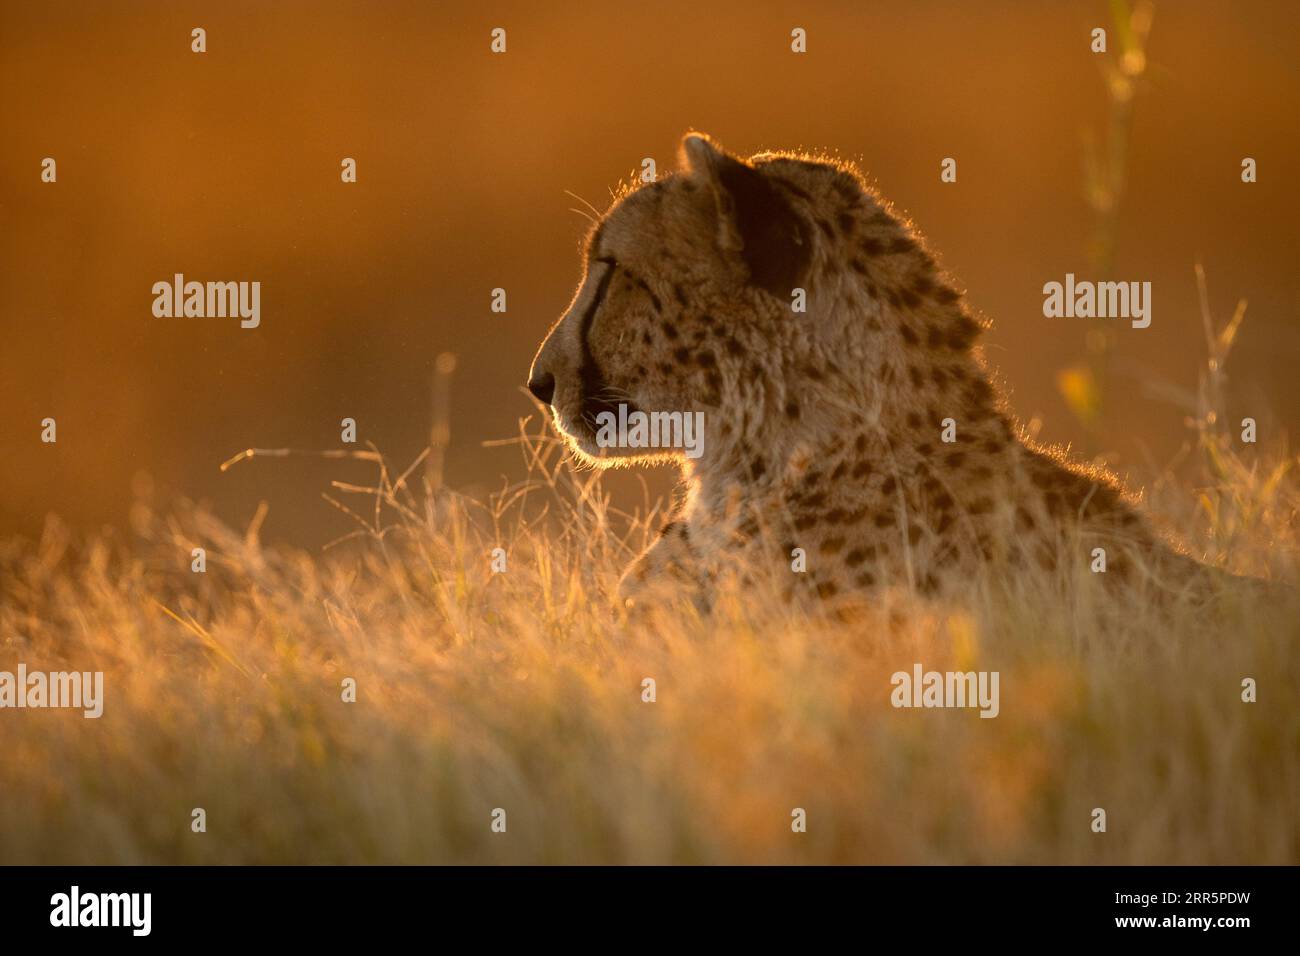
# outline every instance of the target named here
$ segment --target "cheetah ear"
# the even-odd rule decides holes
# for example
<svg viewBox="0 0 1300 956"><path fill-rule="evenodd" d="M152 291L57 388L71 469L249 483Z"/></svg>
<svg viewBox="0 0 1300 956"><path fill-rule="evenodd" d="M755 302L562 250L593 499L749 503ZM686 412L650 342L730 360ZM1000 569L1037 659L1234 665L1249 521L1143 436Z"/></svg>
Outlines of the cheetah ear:
<svg viewBox="0 0 1300 956"><path fill-rule="evenodd" d="M739 255L747 268L751 283L783 299L788 299L793 289L801 284L811 259L811 237L807 223L763 172L721 150L704 134L690 133L682 141L684 164L691 178L707 188L715 200L719 219L719 243L723 251Z"/></svg>

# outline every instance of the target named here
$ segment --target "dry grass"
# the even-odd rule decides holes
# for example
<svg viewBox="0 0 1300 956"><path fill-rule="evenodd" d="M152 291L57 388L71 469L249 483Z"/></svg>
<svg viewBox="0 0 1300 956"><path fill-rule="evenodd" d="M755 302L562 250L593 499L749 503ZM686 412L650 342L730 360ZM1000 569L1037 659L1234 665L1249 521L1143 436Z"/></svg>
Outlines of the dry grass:
<svg viewBox="0 0 1300 956"><path fill-rule="evenodd" d="M726 863L1300 863L1300 663L1295 593L1263 602L1227 585L1211 611L1180 603L1158 614L1146 603L1103 598L1087 582L1030 576L989 579L971 605L940 609L903 598L853 627L809 619L754 594L724 594L710 618L679 606L652 630L625 620L611 597L619 571L655 533L653 509L623 515L602 495L600 475L572 473L553 440L522 436L532 480L481 503L440 488L436 474L393 476L382 466L374 489L338 486L336 501L359 520L358 536L321 556L261 546L256 521L244 534L191 507L164 518L138 502L130 536L79 541L53 520L39 543L0 545L0 668L104 670L108 703L100 721L61 711L0 711L0 863ZM1244 460L1210 414L1230 334L1190 416L1205 473L1197 488L1155 481L1159 507L1217 564L1296 583L1296 488L1286 460L1272 468ZM919 662L928 668L1000 671L1001 715L988 721L969 711L891 709L889 675ZM190 548L208 549L208 573L190 573ZM791 808L807 809L808 833L791 833ZM1259 681L1258 704L1239 700L1245 676ZM207 833L190 832L191 808L207 810ZM1107 809L1108 833L1090 831L1092 808ZM508 551L508 572L490 572L491 549ZM490 832L490 813L507 809L508 833ZM358 702L341 701L342 678L358 680ZM643 678L657 681L657 702L641 702Z"/></svg>

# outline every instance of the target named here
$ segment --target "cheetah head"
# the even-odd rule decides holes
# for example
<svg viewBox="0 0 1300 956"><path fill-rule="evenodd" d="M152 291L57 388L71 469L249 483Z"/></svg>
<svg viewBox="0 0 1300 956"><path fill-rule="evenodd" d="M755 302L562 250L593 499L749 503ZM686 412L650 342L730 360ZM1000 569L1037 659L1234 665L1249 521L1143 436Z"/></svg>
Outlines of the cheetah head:
<svg viewBox="0 0 1300 956"><path fill-rule="evenodd" d="M527 387L542 402L551 406L554 421L582 461L603 466L650 459L678 461L682 449L603 447L598 438L602 412L617 416L620 404L628 411L702 413L706 433L714 422L738 420L747 399L737 384L746 373L742 358L770 349L790 315L790 296L810 267L813 238L811 224L797 197L761 163L746 162L720 151L706 136L690 133L683 139L681 171L622 196L588 235L583 280L573 300L544 340L532 364Z"/></svg>

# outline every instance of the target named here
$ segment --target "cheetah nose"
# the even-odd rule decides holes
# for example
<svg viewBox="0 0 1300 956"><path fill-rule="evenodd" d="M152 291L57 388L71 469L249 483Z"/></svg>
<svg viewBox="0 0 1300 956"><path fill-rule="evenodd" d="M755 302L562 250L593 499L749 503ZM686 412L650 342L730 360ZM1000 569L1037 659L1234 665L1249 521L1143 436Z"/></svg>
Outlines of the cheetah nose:
<svg viewBox="0 0 1300 956"><path fill-rule="evenodd" d="M555 380L553 375L549 373L543 373L541 376L530 380L527 386L534 396L544 404L551 404L555 388Z"/></svg>

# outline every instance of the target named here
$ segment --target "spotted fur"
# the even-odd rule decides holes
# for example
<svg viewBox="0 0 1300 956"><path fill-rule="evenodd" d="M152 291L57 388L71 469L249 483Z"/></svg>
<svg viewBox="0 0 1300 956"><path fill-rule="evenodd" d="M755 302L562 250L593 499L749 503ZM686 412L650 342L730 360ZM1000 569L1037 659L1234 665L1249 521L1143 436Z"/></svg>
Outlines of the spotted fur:
<svg viewBox="0 0 1300 956"><path fill-rule="evenodd" d="M1184 560L1160 541L1107 474L1078 466L1023 439L1001 400L976 344L983 327L910 227L844 163L794 155L765 153L745 161L727 154L702 135L683 139L683 171L623 195L595 228L588 242L586 276L571 306L543 342L530 374L530 389L553 407L555 422L582 460L603 466L643 462L648 457L635 450L597 448L594 416L621 403L645 410L702 410L705 414L705 454L695 461L671 451L655 455L680 465L686 487L679 513L624 579L628 594L659 577L703 586L729 573L775 572L786 593L830 602L898 585L926 595L952 592L993 561L1006 568L1054 568L1062 559L1089 565L1094 547L1105 547L1111 580ZM806 290L806 312L791 311L794 289ZM955 422L955 442L943 441L943 420ZM806 572L791 572L798 548L806 558Z"/></svg>

